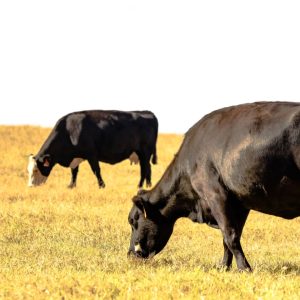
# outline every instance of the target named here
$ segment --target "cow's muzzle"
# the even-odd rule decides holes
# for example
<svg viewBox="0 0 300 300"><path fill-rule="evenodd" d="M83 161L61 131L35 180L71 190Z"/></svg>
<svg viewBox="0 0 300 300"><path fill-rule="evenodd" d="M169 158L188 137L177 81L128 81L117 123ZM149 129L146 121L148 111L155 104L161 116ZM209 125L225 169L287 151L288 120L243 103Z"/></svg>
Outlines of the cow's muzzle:
<svg viewBox="0 0 300 300"><path fill-rule="evenodd" d="M150 252L146 250L141 248L142 247L138 244L136 245L135 245L134 249L130 248L127 254L129 258L130 257L134 257L144 259L148 259L152 258L155 254L155 252L151 253L148 253Z"/></svg>

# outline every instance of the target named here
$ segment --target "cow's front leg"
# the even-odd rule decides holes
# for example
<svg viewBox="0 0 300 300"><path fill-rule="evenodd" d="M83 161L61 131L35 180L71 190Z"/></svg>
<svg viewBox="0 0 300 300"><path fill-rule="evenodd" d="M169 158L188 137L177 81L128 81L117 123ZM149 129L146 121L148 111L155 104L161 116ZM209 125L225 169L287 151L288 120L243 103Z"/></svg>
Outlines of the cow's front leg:
<svg viewBox="0 0 300 300"><path fill-rule="evenodd" d="M251 271L251 268L245 256L240 243L240 236L235 228L228 226L229 227L225 227L222 231L224 238L224 240L229 249L233 254L235 257L238 269L242 271Z"/></svg>
<svg viewBox="0 0 300 300"><path fill-rule="evenodd" d="M208 169L209 178L206 182L205 177L208 174L201 174L194 179L192 180L192 184L199 197L205 199L207 205L210 209L212 216L213 216L222 232L224 244L224 255L222 263L224 267L230 267L232 262L232 255L234 255L239 270L247 270L251 271L251 268L244 254L240 243L240 239L245 222L249 213L249 210L242 206L239 200L233 195L228 193L222 184L214 169ZM197 179L201 177L201 181Z"/></svg>
<svg viewBox="0 0 300 300"><path fill-rule="evenodd" d="M231 212L233 212L232 219L235 220L236 226L239 237L241 237L242 231L247 218L250 211L240 206L241 205L237 202L235 205L235 209L231 209ZM221 263L221 266L227 268L225 269L230 269L232 262L233 257L233 253L229 248L224 239L223 238L224 254L223 259ZM245 259L248 265L246 269L252 270L251 269L251 268L245 257Z"/></svg>
<svg viewBox="0 0 300 300"><path fill-rule="evenodd" d="M239 204L238 200L232 199L227 199L223 202L224 201L220 199L216 199L212 201L211 209L213 214L221 230L223 235L224 245L224 252L223 263L225 267L229 267L231 265L232 257L229 253L229 251L233 254L236 260L237 266L239 270L251 271L251 268L245 256L240 243L241 234L246 220L250 210L244 208Z"/></svg>
<svg viewBox="0 0 300 300"><path fill-rule="evenodd" d="M105 186L105 184L101 176L99 163L97 159L89 159L88 161L92 170L96 177L98 181L99 188L104 188Z"/></svg>
<svg viewBox="0 0 300 300"><path fill-rule="evenodd" d="M69 185L68 184L68 188L72 188L76 187L76 183L78 171L79 171L79 167L78 166L74 168L71 168L71 181Z"/></svg>
<svg viewBox="0 0 300 300"><path fill-rule="evenodd" d="M223 238L224 253L223 258L221 264L221 268L225 268L225 270L229 270L230 269L232 265L233 255L231 251L229 249L227 245L224 240Z"/></svg>

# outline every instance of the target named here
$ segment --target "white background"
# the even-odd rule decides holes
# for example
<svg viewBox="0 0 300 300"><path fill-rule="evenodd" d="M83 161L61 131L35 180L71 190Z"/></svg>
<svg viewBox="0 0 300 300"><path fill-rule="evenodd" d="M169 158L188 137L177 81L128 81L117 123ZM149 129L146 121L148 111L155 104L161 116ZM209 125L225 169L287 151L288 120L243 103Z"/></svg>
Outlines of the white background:
<svg viewBox="0 0 300 300"><path fill-rule="evenodd" d="M172 132L183 133L205 114L217 108L234 104L262 100L277 100L300 101L300 6L299 1L241 1L186 1L124 1L41 1L24 1L2 0L0 4L0 124L32 124L52 127L58 118L71 111L89 109L151 110L158 116L161 132Z"/></svg>

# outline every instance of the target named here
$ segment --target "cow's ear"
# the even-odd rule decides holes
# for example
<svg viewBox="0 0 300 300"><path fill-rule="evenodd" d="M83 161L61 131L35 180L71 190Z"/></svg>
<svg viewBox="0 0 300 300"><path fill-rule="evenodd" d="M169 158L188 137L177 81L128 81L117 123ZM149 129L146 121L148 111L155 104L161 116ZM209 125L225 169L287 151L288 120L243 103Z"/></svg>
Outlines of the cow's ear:
<svg viewBox="0 0 300 300"><path fill-rule="evenodd" d="M143 212L145 218L148 218L146 217L151 216L151 204L147 201L145 199L145 195L143 198L143 196L139 194L136 196L134 196L132 200L135 205Z"/></svg>
<svg viewBox="0 0 300 300"><path fill-rule="evenodd" d="M43 166L45 167L49 167L50 165L51 158L49 154L47 154L43 156Z"/></svg>
<svg viewBox="0 0 300 300"><path fill-rule="evenodd" d="M132 199L133 204L137 206L143 213L146 219L146 217L147 217L144 205L144 201L142 197L140 196L142 195L137 194L139 195L134 196Z"/></svg>
<svg viewBox="0 0 300 300"><path fill-rule="evenodd" d="M137 196L142 196L142 195L146 194L147 191L141 188L140 187L137 193Z"/></svg>

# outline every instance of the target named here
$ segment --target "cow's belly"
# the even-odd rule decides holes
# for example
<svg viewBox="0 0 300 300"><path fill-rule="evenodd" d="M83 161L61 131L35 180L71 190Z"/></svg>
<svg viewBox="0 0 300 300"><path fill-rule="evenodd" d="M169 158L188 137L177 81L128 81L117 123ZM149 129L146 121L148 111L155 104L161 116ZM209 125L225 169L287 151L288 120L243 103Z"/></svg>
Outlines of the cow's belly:
<svg viewBox="0 0 300 300"><path fill-rule="evenodd" d="M98 160L105 163L114 164L120 163L120 162L129 158L132 153L132 151L126 151L128 152L116 153L100 153L98 157Z"/></svg>
<svg viewBox="0 0 300 300"><path fill-rule="evenodd" d="M291 219L300 216L300 180L292 180L285 176L273 187L262 187L258 192L258 190L247 196L243 197L241 199L245 207L250 209L259 211L267 214L279 216L287 219Z"/></svg>

